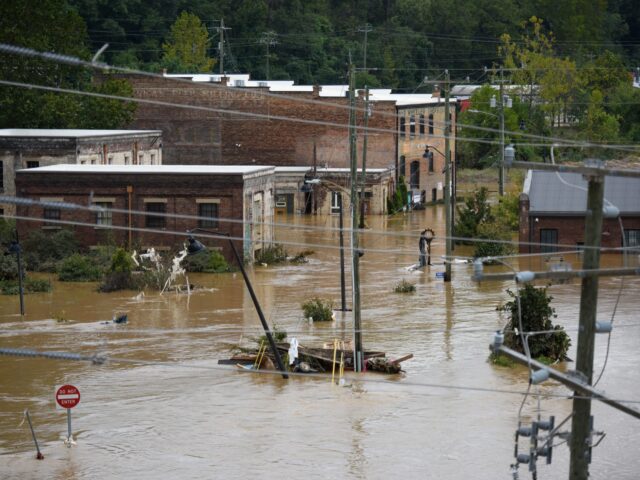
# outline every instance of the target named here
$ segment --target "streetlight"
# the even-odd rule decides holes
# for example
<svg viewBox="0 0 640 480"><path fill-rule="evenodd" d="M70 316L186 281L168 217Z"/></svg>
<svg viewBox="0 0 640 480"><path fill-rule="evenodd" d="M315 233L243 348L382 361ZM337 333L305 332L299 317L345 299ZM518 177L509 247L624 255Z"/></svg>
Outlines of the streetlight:
<svg viewBox="0 0 640 480"><path fill-rule="evenodd" d="M21 259L21 247L19 243L18 233L16 228L15 240L11 241L11 243L5 255L10 254L16 254L17 260L18 275L19 285L20 309L21 316L24 316L25 313L24 308L24 300L23 277L23 273Z"/></svg>
<svg viewBox="0 0 640 480"><path fill-rule="evenodd" d="M188 240L189 244L187 248L188 255L194 255L206 250L206 246L192 236L193 232L200 232L228 239L235 258L242 273L244 280L253 302L259 317L277 364L278 368L282 373L284 379L288 378L285 367L274 340L257 298L247 274L244 268L244 263L239 254L234 244L230 234L211 231L201 228L195 228L186 232L189 234Z"/></svg>

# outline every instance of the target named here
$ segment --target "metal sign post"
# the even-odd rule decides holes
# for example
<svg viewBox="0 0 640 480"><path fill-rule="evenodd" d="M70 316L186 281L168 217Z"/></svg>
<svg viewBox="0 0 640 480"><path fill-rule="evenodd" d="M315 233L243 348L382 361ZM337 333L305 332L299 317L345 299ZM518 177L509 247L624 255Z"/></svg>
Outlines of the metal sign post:
<svg viewBox="0 0 640 480"><path fill-rule="evenodd" d="M72 439L71 420L71 409L78 405L80 401L80 393L78 388L72 385L63 385L57 389L55 397L58 405L67 410L67 420L68 434L65 443L69 446L76 443Z"/></svg>

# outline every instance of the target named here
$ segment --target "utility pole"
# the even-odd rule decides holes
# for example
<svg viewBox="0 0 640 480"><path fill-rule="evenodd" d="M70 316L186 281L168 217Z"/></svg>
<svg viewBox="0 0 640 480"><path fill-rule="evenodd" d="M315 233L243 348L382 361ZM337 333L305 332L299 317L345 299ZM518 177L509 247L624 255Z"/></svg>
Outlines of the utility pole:
<svg viewBox="0 0 640 480"><path fill-rule="evenodd" d="M365 23L365 24L357 29L358 32L364 32L364 41L363 64L363 69L366 75L367 71L367 41L368 35L367 37L368 32L372 31L373 29L372 25Z"/></svg>
<svg viewBox="0 0 640 480"><path fill-rule="evenodd" d="M505 173L504 166L505 157L504 152L505 147L504 132L505 128L504 123L504 98L503 87L504 79L503 72L503 68L501 65L500 70L499 101L500 115L500 140L501 160L499 168L499 196L504 196L504 177Z"/></svg>
<svg viewBox="0 0 640 480"><path fill-rule="evenodd" d="M220 27L218 27L219 35L219 45L218 43L219 51L219 72L221 75L224 74L224 31L230 29L224 26L224 19L221 19L220 23Z"/></svg>
<svg viewBox="0 0 640 480"><path fill-rule="evenodd" d="M445 217L446 237L445 241L446 249L445 272L444 282L451 282L451 267L452 243L452 220L451 177L450 164L451 160L450 143L450 127L451 129L449 100L450 90L450 78L448 70L445 70L445 119L444 123L445 151L445 196L444 200L445 204Z"/></svg>
<svg viewBox="0 0 640 480"><path fill-rule="evenodd" d="M270 46L274 46L278 43L276 39L277 35L274 31L268 31L263 33L259 43L265 44L266 48L266 80L270 80Z"/></svg>
<svg viewBox="0 0 640 480"><path fill-rule="evenodd" d="M595 335L595 328L598 292L598 276L587 276L582 278L576 365L576 371L583 376L585 381L588 385L592 384ZM599 269L600 261L600 250L603 218L604 176L600 175L588 176L588 193L585 226L583 270ZM587 480L589 476L588 470L591 432L591 398L575 398L573 402L573 411L570 446L571 453L570 466L570 480Z"/></svg>
<svg viewBox="0 0 640 480"><path fill-rule="evenodd" d="M360 216L359 228L365 228L365 195L366 173L367 139L368 141L368 120L370 115L369 90L367 86L365 86L365 102L364 125L363 151L362 154L362 170L361 177Z"/></svg>
<svg viewBox="0 0 640 480"><path fill-rule="evenodd" d="M360 309L359 268L359 256L357 227L358 223L357 166L356 110L355 79L355 69L350 57L349 70L349 96L350 100L349 131L351 186L351 211L352 215L351 230L352 279L353 286L352 289L352 307L354 323L354 357L353 364L355 372L362 372L364 359L363 356Z"/></svg>

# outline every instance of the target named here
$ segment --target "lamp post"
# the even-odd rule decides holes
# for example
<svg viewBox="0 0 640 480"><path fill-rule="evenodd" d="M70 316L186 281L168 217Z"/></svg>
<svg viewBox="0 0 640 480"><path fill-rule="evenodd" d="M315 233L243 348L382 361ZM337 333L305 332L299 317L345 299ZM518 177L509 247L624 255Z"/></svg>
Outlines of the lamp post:
<svg viewBox="0 0 640 480"><path fill-rule="evenodd" d="M427 265L431 266L431 243L435 237L435 233L432 229L428 228L425 232L425 237L427 245Z"/></svg>
<svg viewBox="0 0 640 480"><path fill-rule="evenodd" d="M15 253L17 258L18 277L19 285L20 309L21 316L24 316L25 313L24 308L24 300L23 277L23 273L21 259L21 247L19 243L18 232L16 228L15 239L11 243L8 249L7 254L11 254Z"/></svg>
<svg viewBox="0 0 640 480"><path fill-rule="evenodd" d="M193 232L200 232L228 239L235 258L241 271L242 275L255 307L276 361L278 368L282 373L284 379L288 378L284 364L276 346L275 341L270 330L250 281L244 267L244 263L237 250L230 235L226 233L215 232L200 228L196 228L186 232L189 233L187 251L189 255L194 255L206 249L204 245L193 237Z"/></svg>
<svg viewBox="0 0 640 480"><path fill-rule="evenodd" d="M449 260L452 255L452 232L453 228L452 223L452 204L455 200L455 196L451 196L451 185L450 164L450 159L436 147L431 145L426 144L423 158L429 158L432 153L428 150L432 148L445 158L445 193L444 197L445 207L445 229L446 233L445 244L445 254L446 258L445 265L445 275L444 280L447 282L451 281L451 264Z"/></svg>

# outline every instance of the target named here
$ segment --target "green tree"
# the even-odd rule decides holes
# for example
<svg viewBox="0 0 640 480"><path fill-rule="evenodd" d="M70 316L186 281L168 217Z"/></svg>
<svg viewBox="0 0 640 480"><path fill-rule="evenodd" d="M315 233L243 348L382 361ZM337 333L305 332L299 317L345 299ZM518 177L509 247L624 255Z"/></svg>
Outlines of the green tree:
<svg viewBox="0 0 640 480"><path fill-rule="evenodd" d="M483 223L494 221L491 212L491 208L488 203L488 191L486 187L482 187L472 193L472 195L466 198L464 207L457 207L457 218L455 227L456 235L463 238L477 238L479 226ZM469 243L464 241L460 241L460 243Z"/></svg>
<svg viewBox="0 0 640 480"><path fill-rule="evenodd" d="M183 11L172 26L167 42L162 45L164 53L162 60L163 65L171 71L200 73L211 72L216 61L208 57L207 52L210 42L206 28L196 15Z"/></svg>
<svg viewBox="0 0 640 480"><path fill-rule="evenodd" d="M531 284L527 284L516 293L507 290L508 295L513 299L497 309L506 312L510 315L510 320L505 331L505 346L525 354L520 332L551 331L547 333L528 336L528 345L532 358L546 357L554 361L561 361L566 359L566 355L571 343L569 336L560 325L553 325L552 320L555 316L555 311L550 304L553 298L547 294L547 288L537 288ZM520 298L520 308L518 304L518 294Z"/></svg>

